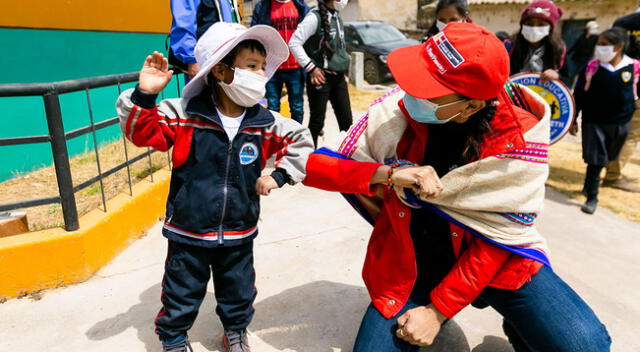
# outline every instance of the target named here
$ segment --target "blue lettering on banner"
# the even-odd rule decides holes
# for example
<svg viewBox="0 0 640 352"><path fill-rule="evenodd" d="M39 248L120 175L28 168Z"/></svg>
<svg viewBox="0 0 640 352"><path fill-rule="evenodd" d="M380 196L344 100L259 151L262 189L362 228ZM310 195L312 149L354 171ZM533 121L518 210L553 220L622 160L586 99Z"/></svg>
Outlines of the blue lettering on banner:
<svg viewBox="0 0 640 352"><path fill-rule="evenodd" d="M550 135L550 143L553 144L562 138L569 130L573 121L575 113L575 103L571 93L567 87L560 81L553 81L542 84L538 73L529 73L516 75L510 78L511 82L523 85L533 89L533 90L542 95L546 95L545 99L550 106L552 111L552 119L550 123L551 128Z"/></svg>

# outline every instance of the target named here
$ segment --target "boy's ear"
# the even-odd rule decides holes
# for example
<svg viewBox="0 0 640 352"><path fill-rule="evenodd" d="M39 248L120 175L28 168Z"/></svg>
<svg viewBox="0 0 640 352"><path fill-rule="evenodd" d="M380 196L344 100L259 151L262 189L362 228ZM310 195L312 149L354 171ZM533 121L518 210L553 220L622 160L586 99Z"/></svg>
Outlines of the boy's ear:
<svg viewBox="0 0 640 352"><path fill-rule="evenodd" d="M219 63L214 66L213 67L211 71L215 79L219 81L224 81L225 75L225 69L224 64L220 63Z"/></svg>

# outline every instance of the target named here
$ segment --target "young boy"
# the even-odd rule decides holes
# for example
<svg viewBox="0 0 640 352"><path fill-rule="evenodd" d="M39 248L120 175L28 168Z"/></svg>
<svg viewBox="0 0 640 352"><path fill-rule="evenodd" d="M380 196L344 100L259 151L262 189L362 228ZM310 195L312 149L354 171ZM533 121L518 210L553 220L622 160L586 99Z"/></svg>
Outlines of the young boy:
<svg viewBox="0 0 640 352"><path fill-rule="evenodd" d="M287 183L293 184L304 179L307 156L313 151L313 143L308 129L257 104L264 95L265 84L289 54L287 47L276 30L267 26L257 26L247 29L239 24L215 23L196 44L195 55L202 70L184 87L182 99L168 99L155 106L156 96L169 82L173 74L162 54L155 52L146 58L137 87L122 93L116 104L123 132L136 146L149 146L163 152L172 147L173 169L163 234L169 241L161 299L163 306L155 320L156 330L163 344L163 351L186 352L191 350L187 337L205 293L212 272L218 313L225 330L222 339L226 352L250 352L246 331L254 312L252 305L256 295L253 262L253 240L256 236L259 216L259 197ZM269 176L260 176L266 160L276 154L275 170Z"/></svg>

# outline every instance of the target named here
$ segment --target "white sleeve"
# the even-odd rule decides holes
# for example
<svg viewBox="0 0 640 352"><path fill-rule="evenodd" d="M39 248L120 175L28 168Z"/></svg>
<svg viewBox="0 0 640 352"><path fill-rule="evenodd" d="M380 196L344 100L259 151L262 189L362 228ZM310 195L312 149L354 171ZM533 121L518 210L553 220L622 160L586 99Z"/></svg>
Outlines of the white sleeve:
<svg viewBox="0 0 640 352"><path fill-rule="evenodd" d="M295 32L289 42L289 47L292 54L300 65L308 72L314 69L315 65L305 51L303 46L308 39L316 33L319 24L317 17L313 12L309 12L302 22L298 26Z"/></svg>

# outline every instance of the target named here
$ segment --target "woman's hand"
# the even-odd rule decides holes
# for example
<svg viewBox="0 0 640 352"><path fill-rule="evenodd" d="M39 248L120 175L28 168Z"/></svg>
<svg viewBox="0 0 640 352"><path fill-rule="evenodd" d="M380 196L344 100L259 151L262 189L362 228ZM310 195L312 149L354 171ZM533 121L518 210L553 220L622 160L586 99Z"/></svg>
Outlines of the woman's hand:
<svg viewBox="0 0 640 352"><path fill-rule="evenodd" d="M262 176L257 180L256 185L256 191L259 195L268 196L271 190L279 188L277 183L273 177L269 175L265 175L267 176Z"/></svg>
<svg viewBox="0 0 640 352"><path fill-rule="evenodd" d="M157 94L164 89L171 79L173 74L173 70L168 70L168 60L160 53L154 51L154 54L148 56L145 61L139 75L139 89L143 92L149 94Z"/></svg>
<svg viewBox="0 0 640 352"><path fill-rule="evenodd" d="M440 330L442 323L448 318L430 303L428 306L422 306L411 309L406 312L397 319L398 325L396 332L397 337L413 345L422 346L427 346L433 343Z"/></svg>
<svg viewBox="0 0 640 352"><path fill-rule="evenodd" d="M430 166L421 166L417 167L404 167L395 169L391 178L393 184L405 188L409 188L413 190L413 192L423 198L428 198L437 197L443 190L443 186L434 168Z"/></svg>
<svg viewBox="0 0 640 352"><path fill-rule="evenodd" d="M546 70L540 74L540 80L543 84L554 80L558 80L560 78L559 73L552 69L548 69Z"/></svg>
<svg viewBox="0 0 640 352"><path fill-rule="evenodd" d="M326 83L326 79L324 73L324 72L321 68L317 67L310 73L311 77L310 79L312 84L316 86L321 85Z"/></svg>

